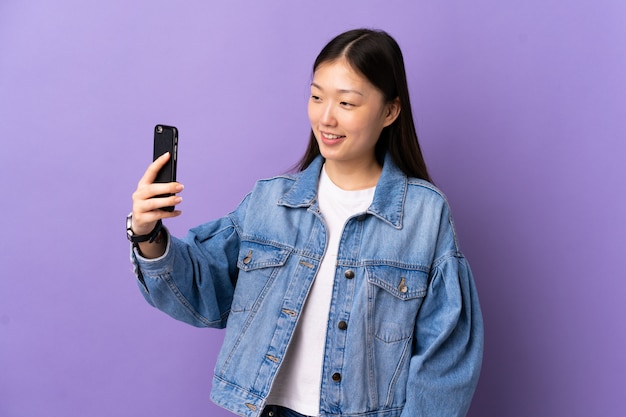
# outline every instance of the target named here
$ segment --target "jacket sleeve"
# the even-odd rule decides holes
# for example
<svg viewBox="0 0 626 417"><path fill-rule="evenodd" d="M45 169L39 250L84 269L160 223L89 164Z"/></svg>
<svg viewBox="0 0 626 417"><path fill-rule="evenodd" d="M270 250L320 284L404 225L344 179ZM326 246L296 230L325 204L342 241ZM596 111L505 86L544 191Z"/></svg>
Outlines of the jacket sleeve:
<svg viewBox="0 0 626 417"><path fill-rule="evenodd" d="M433 265L428 291L418 314L407 386L407 400L401 417L442 417L465 416L468 410L477 384L482 361L483 347L483 322L476 290L471 271L465 258L459 252L445 256Z"/></svg>
<svg viewBox="0 0 626 417"><path fill-rule="evenodd" d="M237 259L240 245L239 224L237 213L244 211L243 204L236 211L225 217L202 225L190 230L185 239L178 239L168 234L168 242L166 252L159 258L149 260L141 257L136 249L131 251L131 260L134 264L140 290L148 303L176 319L198 327L207 327L224 328L229 314L237 277Z"/></svg>

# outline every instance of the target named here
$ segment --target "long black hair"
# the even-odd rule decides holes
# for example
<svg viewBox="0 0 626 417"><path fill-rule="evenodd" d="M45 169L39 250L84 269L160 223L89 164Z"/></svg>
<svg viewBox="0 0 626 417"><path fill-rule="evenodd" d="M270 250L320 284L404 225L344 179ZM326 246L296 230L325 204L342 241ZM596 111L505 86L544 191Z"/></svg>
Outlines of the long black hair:
<svg viewBox="0 0 626 417"><path fill-rule="evenodd" d="M400 114L393 123L383 129L375 148L375 154L378 162L382 165L386 153L389 153L396 164L407 176L431 181L419 144L413 119L403 57L399 45L390 35L383 31L367 29L355 29L338 35L325 46L315 60L313 68L313 74L321 64L345 58L352 69L361 74L373 85L380 90L388 104L398 97L400 104ZM321 153L312 129L308 145L304 155L296 166L299 171L304 170Z"/></svg>

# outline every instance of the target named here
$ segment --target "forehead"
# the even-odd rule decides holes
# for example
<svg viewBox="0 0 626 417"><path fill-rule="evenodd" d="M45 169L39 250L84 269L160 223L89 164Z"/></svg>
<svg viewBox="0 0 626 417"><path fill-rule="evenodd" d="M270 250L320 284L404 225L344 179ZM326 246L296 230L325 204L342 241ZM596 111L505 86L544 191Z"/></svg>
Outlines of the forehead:
<svg viewBox="0 0 626 417"><path fill-rule="evenodd" d="M341 59L322 63L318 66L313 75L313 84L323 88L327 87L330 88L347 89L348 87L367 90L375 87L361 73L354 70L343 57Z"/></svg>

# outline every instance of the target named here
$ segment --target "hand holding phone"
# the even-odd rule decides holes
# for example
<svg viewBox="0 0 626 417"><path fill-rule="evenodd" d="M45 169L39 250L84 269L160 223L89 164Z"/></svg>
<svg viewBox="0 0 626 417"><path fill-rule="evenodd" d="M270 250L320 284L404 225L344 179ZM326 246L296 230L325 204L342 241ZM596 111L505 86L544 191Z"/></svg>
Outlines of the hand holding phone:
<svg viewBox="0 0 626 417"><path fill-rule="evenodd" d="M153 160L168 152L170 153L170 160L159 170L154 183L168 183L176 181L178 141L178 130L176 127L158 124L154 129L154 137ZM174 206L161 207L161 209L170 212L174 210ZM155 197L167 197L174 194L155 195Z"/></svg>

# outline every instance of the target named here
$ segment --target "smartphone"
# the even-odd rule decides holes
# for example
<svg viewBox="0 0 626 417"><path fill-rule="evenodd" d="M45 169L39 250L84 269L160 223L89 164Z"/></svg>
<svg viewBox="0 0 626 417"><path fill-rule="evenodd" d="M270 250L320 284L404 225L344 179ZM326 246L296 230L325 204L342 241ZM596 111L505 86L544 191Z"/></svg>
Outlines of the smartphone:
<svg viewBox="0 0 626 417"><path fill-rule="evenodd" d="M168 152L170 153L170 159L166 164L158 173L155 182L160 183L176 182L177 159L178 143L178 130L176 127L159 124L157 124L154 129L153 160ZM170 211L174 211L174 206L170 206L166 207L162 207L161 210ZM173 195L173 194L156 195L155 197L165 197Z"/></svg>

